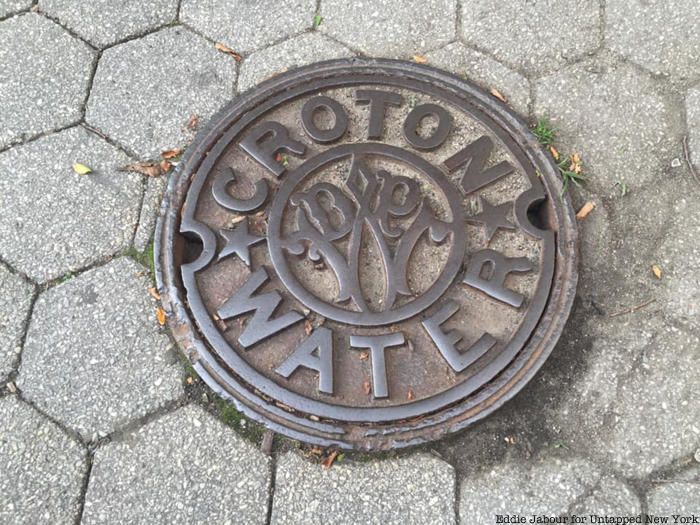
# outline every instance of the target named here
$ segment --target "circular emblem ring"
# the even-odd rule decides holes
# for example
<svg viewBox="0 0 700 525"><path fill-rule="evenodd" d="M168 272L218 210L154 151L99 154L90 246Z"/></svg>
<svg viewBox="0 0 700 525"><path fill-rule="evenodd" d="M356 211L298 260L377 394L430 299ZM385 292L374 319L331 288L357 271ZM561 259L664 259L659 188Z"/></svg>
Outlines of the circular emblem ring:
<svg viewBox="0 0 700 525"><path fill-rule="evenodd" d="M156 264L158 285L174 337L204 381L252 418L285 435L311 443L369 450L403 447L435 439L480 420L518 392L537 371L557 342L574 298L576 280L576 227L569 201L563 197L556 167L518 117L500 102L469 83L427 66L391 60L350 59L319 63L280 75L235 99L199 133L169 182L156 233Z"/></svg>

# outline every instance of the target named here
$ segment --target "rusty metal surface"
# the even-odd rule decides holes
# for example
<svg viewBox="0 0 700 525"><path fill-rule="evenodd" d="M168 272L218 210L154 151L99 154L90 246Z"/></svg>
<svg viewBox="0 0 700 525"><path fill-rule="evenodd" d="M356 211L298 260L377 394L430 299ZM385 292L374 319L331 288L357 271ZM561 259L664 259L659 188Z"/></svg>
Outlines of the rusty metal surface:
<svg viewBox="0 0 700 525"><path fill-rule="evenodd" d="M561 188L556 168L517 115L473 85L427 66L391 60L350 59L316 64L275 77L242 96L223 109L195 139L169 183L156 232L157 282L174 336L205 382L252 418L285 435L311 443L369 450L403 447L435 439L468 426L499 407L524 386L546 359L562 330L574 296L576 281L576 230L570 203L559 197Z"/></svg>

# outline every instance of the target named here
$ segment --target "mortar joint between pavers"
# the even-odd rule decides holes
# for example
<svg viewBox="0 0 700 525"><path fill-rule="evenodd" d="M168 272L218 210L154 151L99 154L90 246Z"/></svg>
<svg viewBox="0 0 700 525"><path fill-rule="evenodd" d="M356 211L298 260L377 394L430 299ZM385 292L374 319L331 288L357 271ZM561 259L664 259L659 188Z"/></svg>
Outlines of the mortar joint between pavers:
<svg viewBox="0 0 700 525"><path fill-rule="evenodd" d="M30 12L31 12L32 7L36 4L33 3L30 7L25 8L14 11L9 12L4 15L5 16L0 16L0 23L5 21L13 17L24 14Z"/></svg>
<svg viewBox="0 0 700 525"><path fill-rule="evenodd" d="M136 418L130 420L121 425L108 434L104 436L99 437L95 440L91 440L87 441L87 445L90 450L95 451L110 443L117 442L121 442L147 425L157 420L166 415L176 411L188 405L193 404L192 400L186 394L182 394L177 398L166 402L154 410Z"/></svg>
<svg viewBox="0 0 700 525"><path fill-rule="evenodd" d="M78 511L76 514L75 525L81 525L83 513L84 513L85 502L94 461L94 450L88 447L86 458L86 469L84 474L79 496L78 499Z"/></svg>
<svg viewBox="0 0 700 525"><path fill-rule="evenodd" d="M146 29L134 34L125 37L117 41L101 47L99 50L103 52L107 50L126 43L140 39L162 30L174 27L180 27L184 25L177 20L176 18L168 22L165 22L157 26Z"/></svg>
<svg viewBox="0 0 700 525"><path fill-rule="evenodd" d="M73 30L68 27L64 24L57 18L49 15L42 10L39 5L39 7L32 11L52 22L61 28L66 32L73 38L78 40L86 45L94 52L99 51L99 48L88 41Z"/></svg>
<svg viewBox="0 0 700 525"><path fill-rule="evenodd" d="M31 135L26 135L16 139L12 140L7 144L0 148L0 154L11 149L12 148L25 145L52 134L60 132L79 125L80 125L83 120L79 118L63 125Z"/></svg>
<svg viewBox="0 0 700 525"><path fill-rule="evenodd" d="M265 524L267 525L271 525L275 488L276 490L276 482L278 462L277 454L270 454L270 479L268 491L267 506L267 510ZM274 447L274 436L273 438L273 449Z"/></svg>
<svg viewBox="0 0 700 525"><path fill-rule="evenodd" d="M32 295L30 299L30 303L25 318L22 323L19 347L20 351L15 357L10 373L7 376L3 381L5 384L10 383L15 384L15 388L19 388L16 385L16 379L20 371L24 349L29 328L35 305L40 293L39 285L28 279L24 279L32 286ZM24 277L21 273L17 275Z"/></svg>
<svg viewBox="0 0 700 525"><path fill-rule="evenodd" d="M89 441L82 438L78 432L70 428L61 421L50 415L31 400L26 398L23 394L22 390L18 387L15 395L16 395L18 399L31 407L34 411L55 425L70 438L86 450L89 450Z"/></svg>

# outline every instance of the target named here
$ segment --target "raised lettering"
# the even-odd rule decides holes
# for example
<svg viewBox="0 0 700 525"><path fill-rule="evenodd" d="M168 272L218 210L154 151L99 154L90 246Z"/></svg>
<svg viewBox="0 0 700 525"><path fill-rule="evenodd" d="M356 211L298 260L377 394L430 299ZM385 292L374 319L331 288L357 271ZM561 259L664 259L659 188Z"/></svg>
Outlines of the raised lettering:
<svg viewBox="0 0 700 525"><path fill-rule="evenodd" d="M317 371L319 375L318 391L332 395L333 391L333 334L328 328L318 327L311 334L275 371L275 372L288 379L300 366Z"/></svg>
<svg viewBox="0 0 700 525"><path fill-rule="evenodd" d="M491 349L496 343L496 338L485 332L473 345L464 350L457 348L457 344L463 339L463 335L457 330L452 330L444 332L441 325L456 313L459 309L459 305L454 300L448 300L434 315L422 322L423 326L436 345L441 354L455 372L461 372Z"/></svg>
<svg viewBox="0 0 700 525"><path fill-rule="evenodd" d="M468 269L464 277L463 282L477 289L498 300L517 308L521 307L524 297L520 294L504 287L504 283L508 274L513 272L520 273L532 271L533 266L526 257L509 258L496 251L489 249L484 249L474 254L469 263Z"/></svg>
<svg viewBox="0 0 700 525"><path fill-rule="evenodd" d="M450 173L466 165L460 184L464 193L469 194L507 175L513 171L512 165L505 160L484 170L485 165L493 149L493 140L487 136L482 136L444 161L444 165Z"/></svg>
<svg viewBox="0 0 700 525"><path fill-rule="evenodd" d="M404 345L405 341L404 335L401 331L389 334L384 335L362 336L351 335L350 340L350 346L356 348L369 349L372 373L372 384L373 396L376 398L384 398L388 397L388 389L386 372L385 351L388 348Z"/></svg>
<svg viewBox="0 0 700 525"><path fill-rule="evenodd" d="M237 340L243 347L247 348L297 322L303 319L302 315L295 311L288 312L279 317L271 318L282 299L281 295L276 290L258 295L253 294L270 278L263 267L253 272L245 284L232 295L219 309L217 313L222 320L236 317L246 313L253 312L252 318L248 322Z"/></svg>
<svg viewBox="0 0 700 525"><path fill-rule="evenodd" d="M281 176L285 172L286 167L276 159L276 155L283 151L300 155L304 155L306 148L302 143L292 139L289 135L289 131L280 123L273 121L268 121L252 129L240 142L240 147L253 158L277 177Z"/></svg>

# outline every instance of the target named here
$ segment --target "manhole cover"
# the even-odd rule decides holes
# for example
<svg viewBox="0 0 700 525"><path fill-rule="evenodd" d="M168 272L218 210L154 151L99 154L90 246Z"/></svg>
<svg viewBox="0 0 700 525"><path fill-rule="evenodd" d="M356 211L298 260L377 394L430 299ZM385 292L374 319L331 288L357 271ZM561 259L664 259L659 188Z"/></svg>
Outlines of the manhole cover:
<svg viewBox="0 0 700 525"><path fill-rule="evenodd" d="M232 102L198 135L170 182L157 234L159 285L174 335L204 381L254 419L287 436L317 444L366 449L402 447L438 438L483 418L520 390L546 359L561 332L573 298L576 280L574 219L568 201L562 198L556 169L521 120L499 102L468 83L431 68L398 61L355 59L316 64L275 77Z"/></svg>

